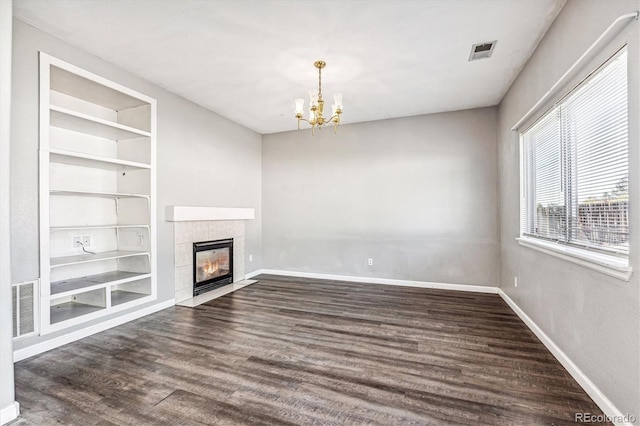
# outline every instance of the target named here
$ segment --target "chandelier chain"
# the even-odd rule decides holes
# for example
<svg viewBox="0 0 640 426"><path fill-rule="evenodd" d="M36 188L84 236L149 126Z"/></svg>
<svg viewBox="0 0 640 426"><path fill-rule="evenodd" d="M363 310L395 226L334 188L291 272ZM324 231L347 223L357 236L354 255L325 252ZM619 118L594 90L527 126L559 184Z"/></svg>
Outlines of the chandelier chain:
<svg viewBox="0 0 640 426"><path fill-rule="evenodd" d="M322 68L320 67L318 68L319 74L319 88L318 99L320 100L322 99L321 82L321 74Z"/></svg>

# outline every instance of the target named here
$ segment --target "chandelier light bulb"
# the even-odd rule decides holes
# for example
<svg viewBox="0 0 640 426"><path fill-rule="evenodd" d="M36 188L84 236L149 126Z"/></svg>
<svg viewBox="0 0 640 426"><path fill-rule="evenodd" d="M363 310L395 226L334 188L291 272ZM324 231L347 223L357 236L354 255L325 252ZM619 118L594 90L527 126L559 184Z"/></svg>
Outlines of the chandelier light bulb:
<svg viewBox="0 0 640 426"><path fill-rule="evenodd" d="M304 99L298 98L299 99L295 99L295 103L296 109L295 108L296 117L301 117L303 116L304 106Z"/></svg>
<svg viewBox="0 0 640 426"><path fill-rule="evenodd" d="M316 90L310 90L309 92L310 102L310 106L317 106L318 104L318 93L320 93Z"/></svg>
<svg viewBox="0 0 640 426"><path fill-rule="evenodd" d="M342 94L334 94L334 101L336 108L342 110Z"/></svg>

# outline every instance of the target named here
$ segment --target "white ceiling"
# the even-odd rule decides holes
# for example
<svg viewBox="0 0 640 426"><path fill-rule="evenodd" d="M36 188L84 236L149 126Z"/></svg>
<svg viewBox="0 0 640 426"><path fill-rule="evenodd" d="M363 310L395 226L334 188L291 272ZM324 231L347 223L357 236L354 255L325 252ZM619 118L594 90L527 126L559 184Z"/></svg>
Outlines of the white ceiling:
<svg viewBox="0 0 640 426"><path fill-rule="evenodd" d="M302 97L308 105L308 90L317 87L317 71L313 66L314 60L323 59L328 63L323 72L323 92L329 105L334 93L344 93L342 123L349 123L497 105L564 4L566 0L400 0L390 1L264 0L260 1L188 0L14 0L14 12L17 17L65 41L262 134L296 129L293 98ZM471 44L498 40L492 58L468 62Z"/></svg>

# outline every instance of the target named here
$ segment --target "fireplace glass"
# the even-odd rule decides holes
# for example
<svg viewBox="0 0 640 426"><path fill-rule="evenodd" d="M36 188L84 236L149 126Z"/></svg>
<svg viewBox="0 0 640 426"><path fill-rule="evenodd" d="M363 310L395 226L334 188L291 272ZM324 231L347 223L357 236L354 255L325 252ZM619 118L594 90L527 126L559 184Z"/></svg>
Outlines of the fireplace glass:
<svg viewBox="0 0 640 426"><path fill-rule="evenodd" d="M221 240L193 243L193 254L194 296L204 293L219 287L233 283L233 239Z"/></svg>

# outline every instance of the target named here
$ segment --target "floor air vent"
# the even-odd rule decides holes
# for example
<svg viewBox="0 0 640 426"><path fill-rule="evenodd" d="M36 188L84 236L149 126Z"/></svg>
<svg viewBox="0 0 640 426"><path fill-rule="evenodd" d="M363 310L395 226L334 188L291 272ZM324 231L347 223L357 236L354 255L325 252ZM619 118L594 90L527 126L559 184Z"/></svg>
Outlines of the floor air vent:
<svg viewBox="0 0 640 426"><path fill-rule="evenodd" d="M12 285L13 313L13 337L16 338L31 334L36 332L36 305L38 290L38 281L30 281Z"/></svg>

